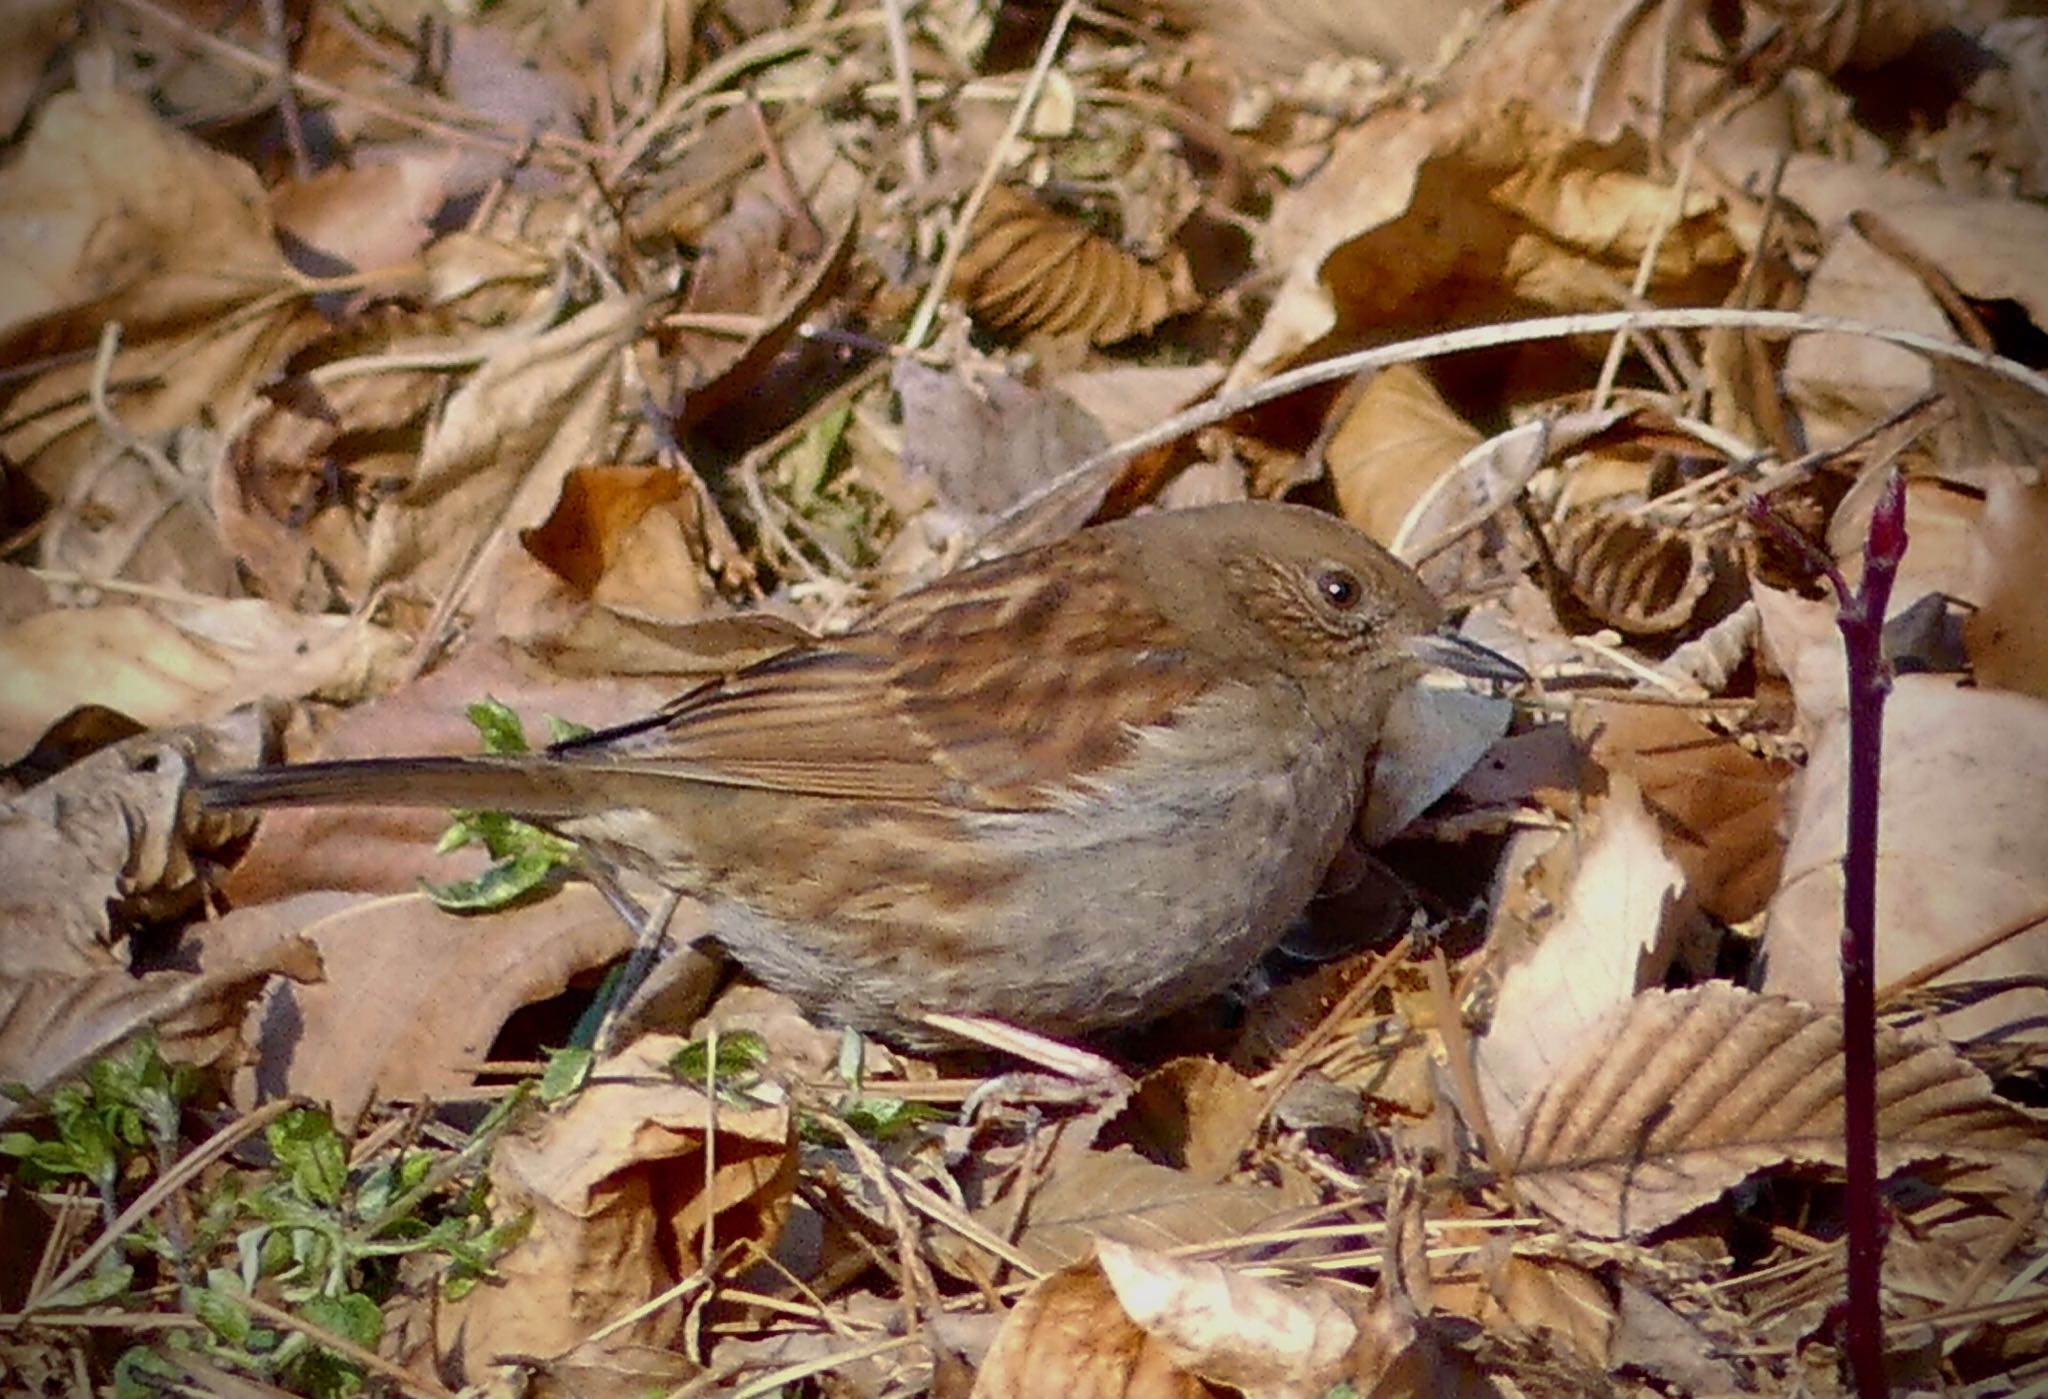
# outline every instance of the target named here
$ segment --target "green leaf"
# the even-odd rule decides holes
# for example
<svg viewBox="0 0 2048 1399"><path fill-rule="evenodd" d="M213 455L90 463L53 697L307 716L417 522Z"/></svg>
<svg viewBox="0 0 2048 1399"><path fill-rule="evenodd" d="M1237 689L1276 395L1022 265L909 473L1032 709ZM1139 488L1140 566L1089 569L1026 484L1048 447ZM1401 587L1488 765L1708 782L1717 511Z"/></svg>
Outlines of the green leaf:
<svg viewBox="0 0 2048 1399"><path fill-rule="evenodd" d="M559 873L574 863L574 845L539 831L554 848L539 845L500 859L476 877L441 884L421 879L421 888L436 906L450 912L491 911L513 903L553 880Z"/></svg>
<svg viewBox="0 0 2048 1399"><path fill-rule="evenodd" d="M303 1318L366 1349L375 1349L383 1331L383 1315L376 1303L362 1293L348 1292L336 1297L312 1297L300 1306L299 1313Z"/></svg>
<svg viewBox="0 0 2048 1399"><path fill-rule="evenodd" d="M304 1198L330 1207L339 1204L346 1181L346 1150L327 1113L316 1110L300 1110L284 1115L266 1129L266 1138L288 1182Z"/></svg>
<svg viewBox="0 0 2048 1399"><path fill-rule="evenodd" d="M219 1341L238 1348L247 1348L254 1328L252 1318L243 1303L243 1293L239 1278L227 1269L208 1269L207 1286L188 1289L185 1300L188 1308Z"/></svg>
<svg viewBox="0 0 2048 1399"><path fill-rule="evenodd" d="M96 1271L94 1275L82 1279L61 1291L39 1300L38 1309L76 1309L100 1304L127 1293L134 1282L134 1269L127 1264L115 1262Z"/></svg>
<svg viewBox="0 0 2048 1399"><path fill-rule="evenodd" d="M530 751L522 722L514 711L495 698L487 697L482 701L470 704L466 710L468 718L482 736L485 752L492 754L516 754Z"/></svg>
<svg viewBox="0 0 2048 1399"><path fill-rule="evenodd" d="M763 1037L753 1031L737 1031L715 1036L715 1063L712 1037L687 1043L669 1059L667 1067L678 1080L700 1088L705 1086L708 1077L713 1090L721 1100L742 1108L759 1105L746 1092L760 1080L759 1070L769 1057L768 1045Z"/></svg>
<svg viewBox="0 0 2048 1399"><path fill-rule="evenodd" d="M545 717L551 745L557 745L588 737L595 731L590 726L550 714Z"/></svg>
<svg viewBox="0 0 2048 1399"><path fill-rule="evenodd" d="M553 1105L579 1092L588 1079L595 1057L594 1051L588 1048L568 1048L548 1051L548 1066L541 1079L539 1090L540 1099L544 1104Z"/></svg>
<svg viewBox="0 0 2048 1399"><path fill-rule="evenodd" d="M178 1392L173 1386L188 1383L183 1373L150 1345L138 1345L125 1350L116 1360L112 1369L114 1399L160 1399L164 1394Z"/></svg>

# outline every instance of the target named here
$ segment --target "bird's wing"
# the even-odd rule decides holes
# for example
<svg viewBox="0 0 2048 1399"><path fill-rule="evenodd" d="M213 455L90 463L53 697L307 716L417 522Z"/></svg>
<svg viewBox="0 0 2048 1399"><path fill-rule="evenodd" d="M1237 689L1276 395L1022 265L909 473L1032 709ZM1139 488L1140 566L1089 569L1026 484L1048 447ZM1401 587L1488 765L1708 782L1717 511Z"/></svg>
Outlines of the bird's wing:
<svg viewBox="0 0 2048 1399"><path fill-rule="evenodd" d="M1056 801L1060 788L1112 766L1129 752L1136 730L1169 723L1202 689L1184 634L1166 618L1134 604L1111 558L1091 541L1068 541L1054 561L1040 555L979 566L893 602L859 631L793 649L690 692L650 719L557 749L559 757L706 781L846 798L938 803L992 810L1042 809Z"/></svg>

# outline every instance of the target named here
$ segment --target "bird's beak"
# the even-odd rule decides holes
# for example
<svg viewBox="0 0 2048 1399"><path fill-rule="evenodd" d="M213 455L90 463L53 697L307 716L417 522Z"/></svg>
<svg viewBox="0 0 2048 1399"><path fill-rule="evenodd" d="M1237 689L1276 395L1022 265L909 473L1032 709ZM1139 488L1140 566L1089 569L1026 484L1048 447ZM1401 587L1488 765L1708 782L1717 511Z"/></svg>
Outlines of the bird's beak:
<svg viewBox="0 0 2048 1399"><path fill-rule="evenodd" d="M1427 666L1443 669L1472 678L1510 683L1526 682L1531 678L1522 667L1501 654L1447 628L1411 638L1404 644L1410 655Z"/></svg>

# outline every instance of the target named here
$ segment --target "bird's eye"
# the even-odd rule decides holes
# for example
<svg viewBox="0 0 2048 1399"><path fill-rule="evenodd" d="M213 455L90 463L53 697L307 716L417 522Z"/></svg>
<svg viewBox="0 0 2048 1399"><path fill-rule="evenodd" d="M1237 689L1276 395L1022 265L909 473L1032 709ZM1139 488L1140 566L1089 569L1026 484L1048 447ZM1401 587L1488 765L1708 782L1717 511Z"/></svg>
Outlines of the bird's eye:
<svg viewBox="0 0 2048 1399"><path fill-rule="evenodd" d="M1317 591L1328 604L1339 611L1348 611L1356 607L1362 597L1363 589L1356 575L1344 568L1331 566L1321 571L1314 580Z"/></svg>

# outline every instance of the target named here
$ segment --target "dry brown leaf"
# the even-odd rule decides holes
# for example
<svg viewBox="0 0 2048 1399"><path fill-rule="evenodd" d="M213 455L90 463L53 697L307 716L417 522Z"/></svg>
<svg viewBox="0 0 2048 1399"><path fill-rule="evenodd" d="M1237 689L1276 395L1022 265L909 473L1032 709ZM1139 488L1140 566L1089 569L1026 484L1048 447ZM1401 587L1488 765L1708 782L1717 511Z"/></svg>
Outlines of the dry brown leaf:
<svg viewBox="0 0 2048 1399"><path fill-rule="evenodd" d="M1790 1164L1840 1164L1843 1151L1842 1023L1839 1016L1796 1001L1751 993L1722 982L1677 992L1645 991L1609 1018L1529 1104L1513 1139L1516 1188L1568 1226L1602 1238L1640 1237L1703 1205L1758 1171ZM1989 1080L1943 1044L1881 1028L1877 1040L1880 1161L1886 1173L1942 1158L1992 1166L2015 1191L2032 1192L2048 1174L2048 1134L2041 1120L1993 1096Z"/></svg>
<svg viewBox="0 0 2048 1399"><path fill-rule="evenodd" d="M1556 119L1583 120L1589 132L1603 141L1653 122L1669 149L1679 144L1695 118L1727 94L1730 67L1763 37L1765 17L1758 6L1740 10L1618 11L1606 0L1533 0L1512 6L1447 71L1446 86L1472 100L1525 100ZM1750 89L1745 101L1774 115L1782 103ZM1734 19L1747 27L1732 35L1720 29Z"/></svg>
<svg viewBox="0 0 2048 1399"><path fill-rule="evenodd" d="M304 615L253 598L176 606L115 605L53 610L0 631L0 750L17 751L63 713L89 703L116 709L149 726L170 725L219 717L240 704L266 697L319 697L342 703L357 699L388 681L404 655L404 639L361 618Z"/></svg>
<svg viewBox="0 0 2048 1399"><path fill-rule="evenodd" d="M0 359L17 363L29 342L40 352L92 343L104 321L120 321L136 332L185 325L294 282L275 241L266 211L266 196L252 170L168 126L137 96L115 91L79 90L58 94L44 106L32 134L0 177L0 206L10 210L0 232Z"/></svg>
<svg viewBox="0 0 2048 1399"><path fill-rule="evenodd" d="M345 360L322 365L323 381L301 374L266 387L263 402L239 420L243 429L224 445L211 482L210 497L221 537L269 598L310 611L326 611L337 598L358 605L366 594L366 522L354 502L373 499L412 477L425 416L447 384L443 374L413 371L353 374Z"/></svg>
<svg viewBox="0 0 2048 1399"><path fill-rule="evenodd" d="M787 1211L796 1168L793 1118L786 1106L743 1109L715 1104L697 1088L677 1082L665 1065L686 1042L675 1036L650 1036L594 1067L588 1087L529 1132L500 1141L490 1167L493 1209L500 1219L533 1212L528 1235L495 1265L493 1282L440 1310L437 1331L442 1364L479 1381L506 1356L556 1357L575 1349L585 1364L612 1349L671 1345L682 1331L683 1307L663 1306L593 1342L593 1334L661 1294L726 1245L749 1240L769 1251Z"/></svg>
<svg viewBox="0 0 2048 1399"><path fill-rule="evenodd" d="M890 381L900 400L903 422L903 466L910 476L929 483L935 504L970 530L997 516L1070 467L1109 446L1110 438L1097 421L1059 390L1030 384L1004 373L964 374L933 369L906 357L895 364Z"/></svg>
<svg viewBox="0 0 2048 1399"><path fill-rule="evenodd" d="M1880 984L1902 977L2048 906L2048 782L2048 701L2005 691L1963 689L1936 675L1900 675L1886 705L1878 867L1877 977ZM1847 718L1839 716L1822 726L1794 791L1782 889L1772 901L1762 943L1764 990L1827 1005L1840 1003L1839 941L1847 775ZM1972 958L1934 980L1935 987L2019 977L2023 985L1940 1016L1942 1032L1958 1040L1999 1033L2037 1041L2048 1029L2048 992L2036 984L2048 969L2048 927L2043 925Z"/></svg>
<svg viewBox="0 0 2048 1399"><path fill-rule="evenodd" d="M474 1065L488 1058L494 1039L514 1012L561 994L579 977L594 983L603 967L631 950L634 935L592 886L578 884L542 900L479 916L441 912L419 893L380 899L320 893L243 910L284 923L318 950L327 973L318 985L279 985L263 1005L254 1086L262 1099L293 1092L330 1105L338 1121L352 1122L375 1100L434 1100L473 1089ZM679 911L673 930L680 943L690 940L695 905ZM273 1039L269 1026L292 1026L289 1035Z"/></svg>
<svg viewBox="0 0 2048 1399"><path fill-rule="evenodd" d="M1501 972L1491 1027L1475 1048L1476 1069L1489 1123L1500 1136L1618 1006L1661 980L1674 944L1689 918L1683 870L1665 851L1657 828L1632 780L1617 775L1599 812L1597 828L1556 851L1571 873L1558 900L1557 921L1542 930L1535 951ZM1488 939L1500 946L1509 935L1498 914Z"/></svg>
<svg viewBox="0 0 2048 1399"><path fill-rule="evenodd" d="M518 711L536 739L549 713L596 728L642 716L672 697L680 685L676 680L609 677L599 684L586 677L536 675L503 645L468 645L448 664L388 696L348 708L311 751L288 753L290 759L368 757L415 753L475 753L481 748L477 732L466 716L466 706L490 696ZM421 876L444 881L471 870L434 854L435 842L448 823L445 811L359 807L267 811L244 857L223 883L224 893L239 906L272 901L303 892L343 890L371 893L412 892Z"/></svg>
<svg viewBox="0 0 2048 1399"><path fill-rule="evenodd" d="M1785 845L1780 829L1784 788L1791 774L1788 765L1758 756L1678 708L1585 700L1574 709L1570 729L1584 740L1592 759L1610 772L1625 772L1638 784L1648 809L1656 819L1666 849L1685 871L1688 890L1703 912L1731 925L1742 924L1760 912L1776 889Z"/></svg>
<svg viewBox="0 0 2048 1399"><path fill-rule="evenodd" d="M1488 7L1474 0L1435 7L1414 6L1391 0L1360 4L1347 0L1260 0L1256 3L1238 3L1233 0L1156 0L1144 7L1179 27L1204 34L1226 60L1280 79L1299 79L1310 64L1342 58L1364 58L1392 68L1426 69L1443 56L1443 45Z"/></svg>
<svg viewBox="0 0 2048 1399"><path fill-rule="evenodd" d="M577 468L567 475L554 509L540 525L520 533L521 544L572 591L605 610L636 621L663 624L686 622L701 616L707 601L708 583L689 543L696 501L682 473L658 467L603 465Z"/></svg>
<svg viewBox="0 0 2048 1399"><path fill-rule="evenodd" d="M1266 1095L1237 1071L1206 1057L1183 1057L1172 1060L1145 1075L1124 1111L1111 1123L1111 1130L1142 1143L1153 1160L1162 1160L1201 1181L1221 1181L1236 1169L1239 1149L1251 1138Z"/></svg>
<svg viewBox="0 0 2048 1399"><path fill-rule="evenodd" d="M1312 1203L1316 1189L1291 1175L1279 1185L1203 1182L1188 1173L1149 1162L1126 1147L1106 1152L1088 1152L1047 1177L1031 1194L1016 1247L1031 1263L1051 1271L1085 1258L1097 1238L1108 1238L1154 1249L1215 1242L1253 1231L1281 1213ZM1007 1229L1015 1209L1005 1197L976 1212L980 1221L1000 1229ZM960 1247L940 1240L941 1248Z"/></svg>
<svg viewBox="0 0 2048 1399"><path fill-rule="evenodd" d="M90 1061L111 1052L134 1033L153 1027L162 1053L173 1061L208 1065L227 1059L232 1067L246 1048L242 1034L245 1011L275 976L315 982L322 973L317 950L287 927L261 916L228 915L189 941L196 954L192 969L152 971L138 977L117 966L85 972L28 972L11 964L0 978L0 1081L23 1084L38 1094L82 1070ZM0 1125L19 1109L11 1097L0 1097Z"/></svg>
<svg viewBox="0 0 2048 1399"><path fill-rule="evenodd" d="M1595 1372L1609 1371L1619 1318L1615 1302L1599 1278L1582 1266L1564 1259L1510 1253L1485 1263L1486 1304L1475 1319L1490 1327L1504 1322L1532 1337L1549 1352L1567 1354Z"/></svg>
<svg viewBox="0 0 2048 1399"><path fill-rule="evenodd" d="M1223 371L1215 365L1110 365L1056 374L1050 386L1071 399L1100 426L1111 442L1120 441L1153 427L1204 396L1223 379Z"/></svg>
<svg viewBox="0 0 2048 1399"><path fill-rule="evenodd" d="M218 845L247 824L246 817L216 814L194 821L190 788L194 772L255 763L272 747L267 716L245 712L208 728L146 733L112 744L0 804L0 926L6 929L5 970L11 974L47 973L94 976L127 964L111 947L125 928L116 926L115 907L129 917L166 916L197 902L200 876L192 848Z"/></svg>
<svg viewBox="0 0 2048 1399"><path fill-rule="evenodd" d="M596 303L551 328L509 331L471 377L450 397L438 419L430 426L416 473L403 490L379 507L371 528L366 586L398 581L426 595L439 596L472 558L479 573L488 574L494 553L518 530L545 518L569 469L603 457L620 379L620 353L638 333L646 306L637 298L621 295Z"/></svg>
<svg viewBox="0 0 2048 1399"><path fill-rule="evenodd" d="M1170 317L1192 309L1199 303L1185 256L1176 249L1158 263L1145 263L1066 215L1054 211L1026 193L1000 185L992 190L973 226L968 247L956 267L951 288L977 320L998 330L1080 339L1105 347L1148 332Z"/></svg>
<svg viewBox="0 0 2048 1399"><path fill-rule="evenodd" d="M1200 1380L1173 1363L1164 1344L1148 1335L1122 1311L1111 1284L1095 1261L1075 1265L1038 1281L1011 1310L974 1380L973 1399L1029 1394L1054 1399L1201 1399L1210 1393Z"/></svg>
<svg viewBox="0 0 2048 1399"><path fill-rule="evenodd" d="M1634 516L1627 507L1592 506L1569 512L1551 524L1553 554L1575 599L1599 622L1632 636L1659 636L1686 629L1714 580L1718 551L1697 531L1662 526Z"/></svg>
<svg viewBox="0 0 2048 1399"><path fill-rule="evenodd" d="M1104 1239L1097 1244L1097 1261L1125 1314L1163 1347L1174 1364L1211 1382L1256 1395L1320 1396L1348 1377L1348 1361L1359 1330L1345 1307L1326 1292L1251 1276L1216 1263L1184 1260Z"/></svg>
<svg viewBox="0 0 2048 1399"><path fill-rule="evenodd" d="M1906 186L1845 163L1821 176L1809 163L1787 170L1784 191L1826 225L1859 211L1877 214L1914 251L1967 296L1982 301L2009 299L2024 307L2036 325L2048 324L2048 276L2038 252L2048 238L2048 211L2029 201L1998 198L1966 198L1925 185ZM1793 340L1783 368L1786 387L1816 444L1824 446L1852 435L1928 391L1932 370L1922 354L1860 336L1816 333ZM1851 228L1839 227L1810 280L1801 310L1868 321L1947 339L1956 337L1936 299L1915 272L1867 242Z"/></svg>
<svg viewBox="0 0 2048 1399"><path fill-rule="evenodd" d="M386 278L418 255L432 237L431 220L449 197L449 181L463 157L456 149L445 148L388 151L369 164L329 166L303 181L285 181L272 191L272 212L280 232L296 240L329 276L371 270Z"/></svg>
<svg viewBox="0 0 2048 1399"><path fill-rule="evenodd" d="M850 210L828 236L807 218L793 215L784 196L753 191L742 195L712 230L695 265L678 316L736 316L753 318L755 324L747 334L723 335L681 327L664 332L662 339L668 361L666 394L680 428L698 424L750 394L794 340L801 324L822 306L844 278L855 246L859 223Z"/></svg>
<svg viewBox="0 0 2048 1399"><path fill-rule="evenodd" d="M1651 177L1640 145L1595 143L1570 126L1513 103L1476 109L1456 103L1422 113L1403 107L1382 109L1338 139L1329 162L1276 206L1270 232L1275 260L1289 275L1235 376L1271 372L1325 339L1377 342L1545 309L1607 309L1671 214L1673 194L1663 179ZM1695 188L1658 246L1648 296L1685 304L1717 304L1732 279L1741 255L1719 200Z"/></svg>
<svg viewBox="0 0 2048 1399"><path fill-rule="evenodd" d="M1990 485L1986 499L1974 570L1976 582L1970 594L1980 605L1964 622L1964 636L1978 684L2048 699L2048 609L2041 605L2048 592L2048 485L2023 483L2016 473L2001 473Z"/></svg>
<svg viewBox="0 0 2048 1399"><path fill-rule="evenodd" d="M1322 452L1340 511L1344 518L1382 543L1391 543L1418 502L1484 438L1446 403L1427 373L1418 366L1400 363L1374 375L1348 407Z"/></svg>

